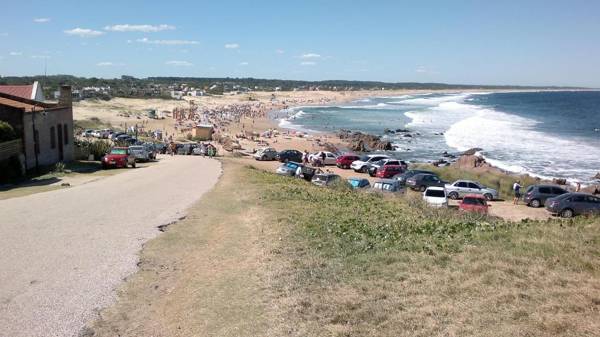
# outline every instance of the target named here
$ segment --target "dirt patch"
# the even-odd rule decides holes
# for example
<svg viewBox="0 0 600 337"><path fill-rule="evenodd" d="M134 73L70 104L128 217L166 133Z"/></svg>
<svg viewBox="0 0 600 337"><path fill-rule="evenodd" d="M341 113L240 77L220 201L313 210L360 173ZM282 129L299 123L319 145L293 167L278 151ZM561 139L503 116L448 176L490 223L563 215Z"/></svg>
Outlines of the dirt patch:
<svg viewBox="0 0 600 337"><path fill-rule="evenodd" d="M265 285L268 279L264 265L269 251L267 237L271 231L261 219L266 218L266 214L257 203L257 191L249 184L239 184L243 178L242 165L227 161L224 165L224 173L216 187L191 209L186 218L169 227L163 235L145 245L141 255L138 273L128 279L127 283L118 291L119 299L116 305L100 313L100 319L90 324L86 331L92 330L95 336L249 336L265 335L268 329L269 315L266 308L269 298Z"/></svg>

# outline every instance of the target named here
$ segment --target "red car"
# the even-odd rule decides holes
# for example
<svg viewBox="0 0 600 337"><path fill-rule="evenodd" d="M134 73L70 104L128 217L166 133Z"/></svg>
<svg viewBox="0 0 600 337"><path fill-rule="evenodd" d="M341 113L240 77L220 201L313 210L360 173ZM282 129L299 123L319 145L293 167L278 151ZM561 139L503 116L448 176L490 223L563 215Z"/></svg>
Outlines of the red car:
<svg viewBox="0 0 600 337"><path fill-rule="evenodd" d="M360 157L356 155L352 154L343 154L345 155L338 156L336 160L336 166L343 169L349 169L351 164L355 161L360 159Z"/></svg>
<svg viewBox="0 0 600 337"><path fill-rule="evenodd" d="M487 199L483 195L475 194L466 194L463 198L459 203L459 210L465 212L475 212L484 214L488 214L488 208L492 206L487 203Z"/></svg>
<svg viewBox="0 0 600 337"><path fill-rule="evenodd" d="M113 147L101 160L103 170L112 167L121 168L119 167L125 168L130 165L132 168L136 168L135 158L130 152L127 147Z"/></svg>
<svg viewBox="0 0 600 337"><path fill-rule="evenodd" d="M376 173L376 177L381 178L391 178L397 174L399 174L403 172L403 167L400 165L385 165L378 169Z"/></svg>

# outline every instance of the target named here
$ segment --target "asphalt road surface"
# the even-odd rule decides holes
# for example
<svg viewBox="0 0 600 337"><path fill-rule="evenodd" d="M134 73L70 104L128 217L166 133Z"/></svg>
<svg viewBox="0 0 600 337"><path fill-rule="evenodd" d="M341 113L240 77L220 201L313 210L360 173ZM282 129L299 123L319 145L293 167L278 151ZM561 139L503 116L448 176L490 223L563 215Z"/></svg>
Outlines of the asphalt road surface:
<svg viewBox="0 0 600 337"><path fill-rule="evenodd" d="M160 233L157 227L177 220L185 215L186 210L216 183L221 173L220 163L214 160L191 156L162 157L158 164L134 169L93 182L60 190L0 201L0 337L76 336L96 311L112 303L115 298L114 289L129 275L135 272L139 252L143 243Z"/></svg>

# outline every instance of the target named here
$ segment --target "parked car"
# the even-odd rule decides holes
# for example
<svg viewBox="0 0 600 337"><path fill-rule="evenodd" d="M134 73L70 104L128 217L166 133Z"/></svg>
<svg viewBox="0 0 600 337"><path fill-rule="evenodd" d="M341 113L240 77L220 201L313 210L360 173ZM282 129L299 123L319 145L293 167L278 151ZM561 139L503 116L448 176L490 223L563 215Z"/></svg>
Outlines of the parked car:
<svg viewBox="0 0 600 337"><path fill-rule="evenodd" d="M347 179L347 181L353 189L358 189L369 188L370 184L369 180L365 178L352 177Z"/></svg>
<svg viewBox="0 0 600 337"><path fill-rule="evenodd" d="M301 168L300 175L296 174L296 177L299 178L303 179L310 182L315 175L317 171L317 169L313 167L303 165Z"/></svg>
<svg viewBox="0 0 600 337"><path fill-rule="evenodd" d="M302 162L302 159L303 155L300 151L294 150L285 150L278 153L277 158L280 162L286 162L290 161L295 162Z"/></svg>
<svg viewBox="0 0 600 337"><path fill-rule="evenodd" d="M356 155L350 154L343 154L345 155L338 156L336 160L336 166L339 168L346 169L350 168L351 164L355 161L360 159L360 157Z"/></svg>
<svg viewBox="0 0 600 337"><path fill-rule="evenodd" d="M114 132L110 135L110 139L112 140L116 140L119 136L128 135L124 132Z"/></svg>
<svg viewBox="0 0 600 337"><path fill-rule="evenodd" d="M317 161L321 162L322 165L336 165L337 161L337 156L331 152L325 151L320 151L315 153L309 154L308 160L312 163ZM324 161L322 160L323 156L322 157L323 152L325 155L325 159Z"/></svg>
<svg viewBox="0 0 600 337"><path fill-rule="evenodd" d="M447 196L446 189L442 187L436 187L432 186L427 188L423 194L423 199L429 206L436 207L448 207L448 200Z"/></svg>
<svg viewBox="0 0 600 337"><path fill-rule="evenodd" d="M150 153L148 152L146 147L142 145L133 145L135 146L130 146L129 149L130 154L134 157L136 162L146 162L150 160Z"/></svg>
<svg viewBox="0 0 600 337"><path fill-rule="evenodd" d="M340 181L341 181L341 177L339 175L331 173L320 173L314 175L311 181L314 185L321 186L330 186Z"/></svg>
<svg viewBox="0 0 600 337"><path fill-rule="evenodd" d="M405 171L408 166L409 165L405 162L401 160L395 159L389 158L391 159L385 159L372 163L368 164L368 174L373 177L375 177L379 169L384 166L390 165L394 165L402 167L400 172L396 172L396 174L399 174ZM391 176L389 177L385 177L387 178L391 178Z"/></svg>
<svg viewBox="0 0 600 337"><path fill-rule="evenodd" d="M129 135L125 134L121 134L117 136L113 139L113 141L118 142L125 142L129 139L131 139L131 137Z"/></svg>
<svg viewBox="0 0 600 337"><path fill-rule="evenodd" d="M267 148L263 148L258 150L253 156L256 160L264 161L268 161L277 160L278 153L274 148L268 147Z"/></svg>
<svg viewBox="0 0 600 337"><path fill-rule="evenodd" d="M397 180L391 179L381 179L372 184L371 191L377 192L392 193L402 193L405 191L404 190Z"/></svg>
<svg viewBox="0 0 600 337"><path fill-rule="evenodd" d="M360 157L360 159L353 162L352 162L350 167L356 172L360 172L365 173L368 171L368 165L384 159L389 159L390 157L386 155L376 154L369 154L371 155L367 155Z"/></svg>
<svg viewBox="0 0 600 337"><path fill-rule="evenodd" d="M376 170L376 177L381 178L391 178L397 174L402 172L403 170L403 166L397 165L385 165Z"/></svg>
<svg viewBox="0 0 600 337"><path fill-rule="evenodd" d="M402 186L406 184L406 180L418 174L434 174L433 172L424 170L409 170L397 175L391 178L398 180Z"/></svg>
<svg viewBox="0 0 600 337"><path fill-rule="evenodd" d="M487 200L483 195L479 194L466 194L463 198L459 203L459 211L466 212L474 212L483 214L487 214L490 206L492 205L488 205Z"/></svg>
<svg viewBox="0 0 600 337"><path fill-rule="evenodd" d="M445 182L440 179L437 175L433 174L429 174L419 173L406 180L406 186L410 187L411 189L416 190L423 192L429 187L435 186L436 187L445 187Z"/></svg>
<svg viewBox="0 0 600 337"><path fill-rule="evenodd" d="M98 137L104 139L108 139L109 137L112 132L112 130L108 129L103 129L98 131Z"/></svg>
<svg viewBox="0 0 600 337"><path fill-rule="evenodd" d="M158 152L154 143L147 142L142 144L146 149L146 151L148 151L150 160L155 160Z"/></svg>
<svg viewBox="0 0 600 337"><path fill-rule="evenodd" d="M197 144L187 143L183 144L177 144L176 147L176 154L179 155L191 155L195 147L197 147Z"/></svg>
<svg viewBox="0 0 600 337"><path fill-rule="evenodd" d="M167 145L164 143L156 143L155 146L156 151L161 154L166 154L167 149Z"/></svg>
<svg viewBox="0 0 600 337"><path fill-rule="evenodd" d="M89 129L82 131L82 132L81 136L83 137L90 138L88 137L93 137L93 134L94 130L90 129Z"/></svg>
<svg viewBox="0 0 600 337"><path fill-rule="evenodd" d="M558 186L552 185L532 185L527 188L524 196L524 200L528 206L537 208L544 206L547 199L556 197L560 195L568 193L568 191Z"/></svg>
<svg viewBox="0 0 600 337"><path fill-rule="evenodd" d="M547 199L546 202L546 210L554 215L558 215L565 218L570 218L579 215L600 215L600 198L591 194L581 193L566 193L556 197Z"/></svg>
<svg viewBox="0 0 600 337"><path fill-rule="evenodd" d="M280 175L289 176L295 176L296 172L298 168L303 166L302 164L295 162L289 161L281 165L276 169L276 173Z"/></svg>
<svg viewBox="0 0 600 337"><path fill-rule="evenodd" d="M447 184L445 187L447 191L448 195L450 199L456 200L463 197L468 194L478 194L482 195L489 201L493 200L498 199L498 191L494 189L488 188L475 181L463 180L459 180L451 184Z"/></svg>
<svg viewBox="0 0 600 337"><path fill-rule="evenodd" d="M136 168L135 156L131 155L128 148L124 147L113 147L106 155L101 158L102 168L105 169L112 167L121 167L125 168L130 165L132 168Z"/></svg>

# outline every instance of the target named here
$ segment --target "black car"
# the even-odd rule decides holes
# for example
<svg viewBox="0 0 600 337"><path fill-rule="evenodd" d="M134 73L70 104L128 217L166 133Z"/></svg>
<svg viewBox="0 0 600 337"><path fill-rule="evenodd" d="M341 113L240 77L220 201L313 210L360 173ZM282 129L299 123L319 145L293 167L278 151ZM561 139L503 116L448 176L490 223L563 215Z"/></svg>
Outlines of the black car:
<svg viewBox="0 0 600 337"><path fill-rule="evenodd" d="M442 181L437 175L433 174L429 174L419 173L406 180L406 186L410 187L411 189L416 190L423 192L429 187L445 187L446 182Z"/></svg>
<svg viewBox="0 0 600 337"><path fill-rule="evenodd" d="M302 152L295 150L282 150L284 151L279 152L277 156L277 159L281 162L286 162L290 161L297 162L302 162L302 158L303 156Z"/></svg>
<svg viewBox="0 0 600 337"><path fill-rule="evenodd" d="M596 196L584 193L567 193L546 200L546 210L554 215L558 215L565 218L570 218L577 215L600 215L600 198Z"/></svg>
<svg viewBox="0 0 600 337"><path fill-rule="evenodd" d="M179 155L191 155L193 151L193 149L198 145L196 144L191 144L187 143L189 144L177 144L176 147L176 154Z"/></svg>
<svg viewBox="0 0 600 337"><path fill-rule="evenodd" d="M433 174L435 173L429 171L423 170L409 170L395 176L391 178L399 181L401 185L405 185L407 180L415 175L420 174Z"/></svg>
<svg viewBox="0 0 600 337"><path fill-rule="evenodd" d="M547 199L556 197L569 192L559 186L549 185L533 185L528 187L526 191L524 196L524 200L528 206L535 207L535 208L544 206Z"/></svg>

